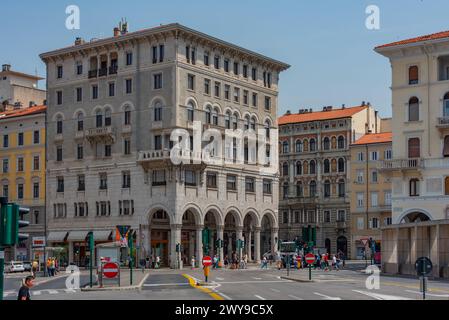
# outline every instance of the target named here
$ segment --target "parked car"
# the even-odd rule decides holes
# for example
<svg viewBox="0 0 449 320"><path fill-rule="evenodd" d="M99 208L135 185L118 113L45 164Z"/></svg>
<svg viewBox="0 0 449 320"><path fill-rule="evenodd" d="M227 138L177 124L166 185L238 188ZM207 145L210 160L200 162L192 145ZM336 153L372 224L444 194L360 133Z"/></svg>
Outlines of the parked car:
<svg viewBox="0 0 449 320"><path fill-rule="evenodd" d="M30 272L32 268L32 262L28 261L24 261L23 263L24 271L26 272Z"/></svg>
<svg viewBox="0 0 449 320"><path fill-rule="evenodd" d="M25 270L24 266L22 262L12 261L5 265L5 271L9 273L24 272Z"/></svg>

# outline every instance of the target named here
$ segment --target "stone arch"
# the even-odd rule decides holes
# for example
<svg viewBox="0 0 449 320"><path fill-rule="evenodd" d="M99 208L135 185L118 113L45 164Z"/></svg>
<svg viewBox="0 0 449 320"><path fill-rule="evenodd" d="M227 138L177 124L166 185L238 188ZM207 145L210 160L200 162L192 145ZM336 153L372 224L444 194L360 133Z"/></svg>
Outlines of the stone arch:
<svg viewBox="0 0 449 320"><path fill-rule="evenodd" d="M434 219L431 214L431 213L424 209L414 208L408 210L404 212L397 218L397 222L395 222L399 224L404 223L411 223L427 221L433 221Z"/></svg>
<svg viewBox="0 0 449 320"><path fill-rule="evenodd" d="M254 227L260 227L261 223L261 221L260 217L255 208L248 208L243 215L243 223L248 215L249 216L250 216L255 223Z"/></svg>
<svg viewBox="0 0 449 320"><path fill-rule="evenodd" d="M130 101L125 101L127 102L122 103L120 107L120 111L125 111L125 108L128 107L129 107L132 112L133 110L134 112L135 108L134 104Z"/></svg>
<svg viewBox="0 0 449 320"><path fill-rule="evenodd" d="M187 98L186 97L185 103L186 107L189 103L192 103L193 105L194 109L198 109L199 105L198 101L193 97L191 96Z"/></svg>
<svg viewBox="0 0 449 320"><path fill-rule="evenodd" d="M166 206L162 204L155 204L146 210L147 214L146 217L146 221L150 222L153 216L156 212L161 210L166 212L169 219L169 223L172 224L176 221L175 220L172 213L170 213L170 212Z"/></svg>
<svg viewBox="0 0 449 320"><path fill-rule="evenodd" d="M86 113L84 109L79 108L78 109L77 108L73 114L73 115L72 119L76 120L78 119L78 115L81 113L83 116L84 119L86 117Z"/></svg>
<svg viewBox="0 0 449 320"><path fill-rule="evenodd" d="M223 226L224 224L224 217L222 212L218 206L214 205L209 205L204 211L203 223L204 225L204 220L207 214L207 213L211 212L214 216L217 226Z"/></svg>
<svg viewBox="0 0 449 320"><path fill-rule="evenodd" d="M111 115L114 114L114 109L112 105L110 104L105 104L103 107L103 108L105 111L109 109L111 111Z"/></svg>
<svg viewBox="0 0 449 320"><path fill-rule="evenodd" d="M222 115L222 107L217 103L213 103L212 106L213 109L217 109L218 111L219 116L221 113Z"/></svg>
<svg viewBox="0 0 449 320"><path fill-rule="evenodd" d="M224 221L226 221L226 219L229 214L233 215L236 223L236 227L242 227L243 225L243 218L241 213L239 209L235 207L231 206L226 209L226 213L224 217Z"/></svg>
<svg viewBox="0 0 449 320"><path fill-rule="evenodd" d="M55 122L57 121L58 117L61 117L64 122L65 118L65 117L63 113L62 112L58 112L54 114L52 118L52 121Z"/></svg>
<svg viewBox="0 0 449 320"><path fill-rule="evenodd" d="M165 98L162 96L158 95L151 99L151 100L148 106L149 108L153 108L157 102L161 102L163 106L166 106L167 104Z"/></svg>
<svg viewBox="0 0 449 320"><path fill-rule="evenodd" d="M178 220L177 222L178 224L182 224L182 219L184 215L187 211L189 211L193 214L195 221L195 225L200 226L198 225L203 225L204 221L204 216L203 216L201 208L197 205L193 203L188 203L190 204L185 205L182 211L181 212L182 214L178 216Z"/></svg>
<svg viewBox="0 0 449 320"><path fill-rule="evenodd" d="M278 218L274 211L270 210L265 210L260 219L261 222L265 216L269 219L272 228L278 228Z"/></svg>
<svg viewBox="0 0 449 320"><path fill-rule="evenodd" d="M103 108L102 106L98 105L96 106L92 109L92 111L91 115L95 117L99 111L102 112Z"/></svg>

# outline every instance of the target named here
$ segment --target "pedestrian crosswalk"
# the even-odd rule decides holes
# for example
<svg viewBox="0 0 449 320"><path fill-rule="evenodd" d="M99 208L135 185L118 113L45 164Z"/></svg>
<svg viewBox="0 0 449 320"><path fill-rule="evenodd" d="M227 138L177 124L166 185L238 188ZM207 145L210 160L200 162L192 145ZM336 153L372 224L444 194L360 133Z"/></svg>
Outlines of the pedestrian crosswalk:
<svg viewBox="0 0 449 320"><path fill-rule="evenodd" d="M72 294L80 292L80 290L70 289L57 289L59 290L53 289L45 289L43 290L31 290L30 292L31 296L53 295L62 294ZM3 293L4 298L10 297L17 296L18 292L14 291L7 291Z"/></svg>

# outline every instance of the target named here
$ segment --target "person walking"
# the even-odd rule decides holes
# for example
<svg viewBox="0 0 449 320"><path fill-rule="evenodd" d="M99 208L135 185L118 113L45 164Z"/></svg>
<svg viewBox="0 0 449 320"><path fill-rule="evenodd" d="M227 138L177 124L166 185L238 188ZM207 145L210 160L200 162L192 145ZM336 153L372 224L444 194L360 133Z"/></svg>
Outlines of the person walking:
<svg viewBox="0 0 449 320"><path fill-rule="evenodd" d="M33 282L35 277L29 276L24 279L23 284L19 290L18 295L18 301L27 301L31 300L31 298L30 289L34 286Z"/></svg>
<svg viewBox="0 0 449 320"><path fill-rule="evenodd" d="M335 270L339 271L338 263L336 255L333 255L332 264L335 269Z"/></svg>
<svg viewBox="0 0 449 320"><path fill-rule="evenodd" d="M36 275L36 274L38 270L39 264L37 260L34 260L32 263L32 275L35 279Z"/></svg>
<svg viewBox="0 0 449 320"><path fill-rule="evenodd" d="M195 256L192 256L191 261L191 269L194 270L195 268Z"/></svg>
<svg viewBox="0 0 449 320"><path fill-rule="evenodd" d="M264 256L262 261L261 268L262 269L268 269L268 262L266 257Z"/></svg>
<svg viewBox="0 0 449 320"><path fill-rule="evenodd" d="M160 258L158 255L156 258L155 269L159 269L160 265Z"/></svg>

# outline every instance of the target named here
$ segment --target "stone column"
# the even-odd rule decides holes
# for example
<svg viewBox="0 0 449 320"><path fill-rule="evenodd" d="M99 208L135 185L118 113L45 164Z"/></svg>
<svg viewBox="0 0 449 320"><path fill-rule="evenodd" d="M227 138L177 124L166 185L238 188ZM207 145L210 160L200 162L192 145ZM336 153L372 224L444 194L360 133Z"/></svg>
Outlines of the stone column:
<svg viewBox="0 0 449 320"><path fill-rule="evenodd" d="M189 232L189 251L188 255L189 255L187 258L187 262L190 263L192 256L196 256L195 249L195 240L196 232L191 232L193 231Z"/></svg>
<svg viewBox="0 0 449 320"><path fill-rule="evenodd" d="M202 230L203 232L204 226L201 225L196 227L196 253L195 257L197 266L199 267L202 265L203 253Z"/></svg>
<svg viewBox="0 0 449 320"><path fill-rule="evenodd" d="M429 253L431 261L433 262L433 276L438 277L439 277L440 263L439 258L439 243L440 225L438 224L430 228L430 240L429 238L430 244L430 253Z"/></svg>
<svg viewBox="0 0 449 320"><path fill-rule="evenodd" d="M181 243L181 236L182 224L174 224L170 226L171 228L171 233L170 254L170 263L171 263L170 267L173 269L180 269L181 267L180 254L176 252L176 245Z"/></svg>
<svg viewBox="0 0 449 320"><path fill-rule="evenodd" d="M418 230L418 226L414 226L411 233L411 241L410 256L410 260L408 263L412 265L414 264L418 257Z"/></svg>
<svg viewBox="0 0 449 320"><path fill-rule="evenodd" d="M210 229L210 235L209 239L210 251L209 253L212 258L215 254L215 250L214 233L215 231Z"/></svg>
<svg viewBox="0 0 449 320"><path fill-rule="evenodd" d="M72 263L74 263L74 251L73 242L71 241L69 241L68 246L68 260L69 264ZM46 267L46 261L44 261L45 265ZM48 259L48 255L47 253L47 257Z"/></svg>
<svg viewBox="0 0 449 320"><path fill-rule="evenodd" d="M223 243L224 237L224 226L218 226L217 224L217 239L221 239ZM222 246L218 251L220 262L221 263L223 262L224 256L224 249Z"/></svg>
<svg viewBox="0 0 449 320"><path fill-rule="evenodd" d="M246 234L246 252L248 260L248 262L251 262L252 260L251 244L252 240L252 232L250 228L249 230Z"/></svg>
<svg viewBox="0 0 449 320"><path fill-rule="evenodd" d="M228 258L231 258L233 250L232 237L232 232L228 232L228 253L227 251Z"/></svg>
<svg viewBox="0 0 449 320"><path fill-rule="evenodd" d="M279 250L277 241L279 240L278 236L279 228L273 228L272 226L271 233L271 240L272 254L279 252L277 251Z"/></svg>
<svg viewBox="0 0 449 320"><path fill-rule="evenodd" d="M256 263L260 263L261 261L261 257L260 252L261 254L260 242L260 238L261 228L257 228L257 226L254 231L254 246L255 244L254 253L254 259Z"/></svg>
<svg viewBox="0 0 449 320"><path fill-rule="evenodd" d="M238 240L243 240L243 227L240 227L240 226L236 228L236 240L238 243ZM236 252L239 259L241 259L243 256L243 248L237 248L237 244L236 243L236 248L238 251Z"/></svg>

